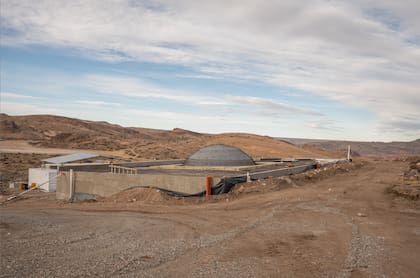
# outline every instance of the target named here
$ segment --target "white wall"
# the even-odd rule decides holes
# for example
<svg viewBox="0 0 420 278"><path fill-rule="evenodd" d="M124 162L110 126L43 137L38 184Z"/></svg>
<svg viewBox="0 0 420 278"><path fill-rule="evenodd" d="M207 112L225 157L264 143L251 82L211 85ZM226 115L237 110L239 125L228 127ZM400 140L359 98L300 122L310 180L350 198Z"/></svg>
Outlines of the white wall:
<svg viewBox="0 0 420 278"><path fill-rule="evenodd" d="M55 169L39 168L29 168L29 180L28 182L30 186L33 182L37 185L44 183L46 183L40 187L41 190L49 192L55 192L56 190L56 180L55 176L57 175L57 170Z"/></svg>

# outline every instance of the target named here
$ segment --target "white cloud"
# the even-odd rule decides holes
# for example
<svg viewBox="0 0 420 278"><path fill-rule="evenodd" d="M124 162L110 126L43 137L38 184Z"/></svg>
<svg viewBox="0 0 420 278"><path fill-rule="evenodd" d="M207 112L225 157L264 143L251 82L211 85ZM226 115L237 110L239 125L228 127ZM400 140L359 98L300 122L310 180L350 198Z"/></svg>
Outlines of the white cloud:
<svg viewBox="0 0 420 278"><path fill-rule="evenodd" d="M74 48L87 57L111 62L128 60L175 64L189 67L196 71L198 77L242 79L273 84L275 86L288 87L336 100L348 105L365 109L374 114L377 119L375 128L382 129L387 127L384 123L391 119L395 126L416 136L420 135L415 126L406 123L407 119L420 119L420 48L420 5L418 1L382 1L376 0L343 2L314 0L310 1L193 1L189 0L171 1L55 1L2 1L1 23L2 27L1 44L16 46L37 44L58 47ZM108 77L92 75L87 80L92 87L98 88L107 93L119 92L128 96L159 98L173 101L208 105L220 102L220 98L209 97L194 93L181 93L175 89L165 89L130 78L116 80ZM236 102L246 105L254 104L269 111L293 111L316 115L316 111L268 100L257 94L252 98L236 98ZM222 104L233 102L232 97L224 97Z"/></svg>
<svg viewBox="0 0 420 278"><path fill-rule="evenodd" d="M330 120L322 119L320 120L310 120L306 122L306 125L311 128L316 129L323 131L324 130L336 132L341 131L344 129L340 127L339 127L336 122Z"/></svg>
<svg viewBox="0 0 420 278"><path fill-rule="evenodd" d="M218 105L222 110L224 106L228 106L231 112L235 111L250 114L256 114L266 116L285 115L288 113L298 113L306 115L319 116L323 116L320 112L305 108L299 107L265 98L238 95L218 94L213 93L211 97L200 92L190 92L181 90L169 89L157 85L138 78L130 78L121 76L109 75L88 75L81 81L80 86L88 88L97 92L116 95L120 95L132 97L162 99L190 105L213 106ZM245 105L250 106L245 109L241 107Z"/></svg>
<svg viewBox="0 0 420 278"><path fill-rule="evenodd" d="M17 115L32 114L45 114L62 115L63 111L58 108L45 105L29 104L24 103L20 102L2 101L0 103L0 109L2 113L10 114L14 115L19 114Z"/></svg>
<svg viewBox="0 0 420 278"><path fill-rule="evenodd" d="M23 99L38 99L39 97L32 96L24 94L15 93L9 92L0 92L0 96L2 99L6 98Z"/></svg>
<svg viewBox="0 0 420 278"><path fill-rule="evenodd" d="M80 84L82 86L102 93L127 96L132 97L149 98L160 99L190 104L207 104L222 103L219 98L205 96L199 93L184 92L179 90L165 88L139 78L126 77L122 76L92 74L84 77Z"/></svg>
<svg viewBox="0 0 420 278"><path fill-rule="evenodd" d="M74 102L76 103L89 106L117 106L119 107L123 105L119 103L113 103L104 101L86 100L79 100Z"/></svg>
<svg viewBox="0 0 420 278"><path fill-rule="evenodd" d="M322 113L309 109L302 108L279 102L269 99L257 97L247 96L241 96L225 95L225 99L230 101L233 103L251 105L261 109L261 111L268 115L282 115L290 113L295 113L311 115L316 116L322 116Z"/></svg>

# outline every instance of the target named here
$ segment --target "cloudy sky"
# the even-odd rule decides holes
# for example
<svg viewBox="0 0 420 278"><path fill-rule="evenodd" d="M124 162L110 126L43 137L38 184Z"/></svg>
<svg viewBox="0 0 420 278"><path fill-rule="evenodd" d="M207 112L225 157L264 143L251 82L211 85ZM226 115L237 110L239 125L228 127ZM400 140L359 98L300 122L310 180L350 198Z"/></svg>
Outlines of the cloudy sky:
<svg viewBox="0 0 420 278"><path fill-rule="evenodd" d="M0 48L1 56L1 112L13 115L30 114L53 114L92 120L103 120L123 125L167 129L178 127L204 132L248 132L274 136L363 140L375 141L410 140L420 137L420 0L288 1L207 1L185 0L140 1L130 0L107 1L99 0L47 1L1 0Z"/></svg>

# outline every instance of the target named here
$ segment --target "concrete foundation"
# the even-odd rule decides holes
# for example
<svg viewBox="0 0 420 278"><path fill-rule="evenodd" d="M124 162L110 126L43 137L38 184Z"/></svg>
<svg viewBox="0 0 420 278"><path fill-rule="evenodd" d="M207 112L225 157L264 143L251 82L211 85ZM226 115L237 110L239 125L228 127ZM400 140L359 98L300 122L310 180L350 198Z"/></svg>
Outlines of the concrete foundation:
<svg viewBox="0 0 420 278"><path fill-rule="evenodd" d="M205 190L206 176L213 176L213 184L217 184L223 177L248 177L248 180L265 179L263 178L296 174L312 169L317 164L328 164L337 162L340 160L327 160L319 161L307 159L303 160L295 160L288 162L276 159L267 159L256 163L256 165L243 167L216 167L204 166L196 167L180 165L184 160L155 161L124 163L116 166L134 170L125 172L110 172L110 165L82 165L78 167L75 165L69 165L64 168L60 167L60 170L66 169L65 175L58 177L56 195L57 199L84 199L87 195L90 199L93 196L107 197L129 188L139 186L147 186L156 187L189 194L193 194L201 192ZM71 169L73 170L73 176L71 177Z"/></svg>
<svg viewBox="0 0 420 278"><path fill-rule="evenodd" d="M138 186L154 186L170 190L193 194L205 190L205 176L198 176L154 174L144 174L138 175L105 173L97 172L74 172L73 184L74 188L74 195L88 194L92 194L103 197L107 197L131 187ZM64 176L60 176L57 180L57 184L56 199L70 199L71 195L70 176L69 172L66 172ZM221 178L214 178L215 183L219 182Z"/></svg>

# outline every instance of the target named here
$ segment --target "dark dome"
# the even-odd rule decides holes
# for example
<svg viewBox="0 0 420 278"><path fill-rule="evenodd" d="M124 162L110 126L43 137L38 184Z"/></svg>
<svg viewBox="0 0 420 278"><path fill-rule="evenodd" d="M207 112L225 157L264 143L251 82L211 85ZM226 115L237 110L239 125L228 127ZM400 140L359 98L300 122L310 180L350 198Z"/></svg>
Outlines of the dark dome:
<svg viewBox="0 0 420 278"><path fill-rule="evenodd" d="M186 160L185 165L192 166L244 166L255 165L254 161L248 155L238 148L230 146L224 145L218 144L220 145L211 145L203 148L199 150L193 154Z"/></svg>

